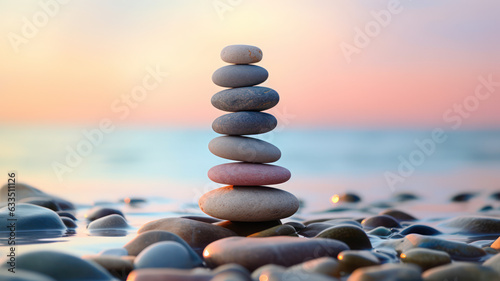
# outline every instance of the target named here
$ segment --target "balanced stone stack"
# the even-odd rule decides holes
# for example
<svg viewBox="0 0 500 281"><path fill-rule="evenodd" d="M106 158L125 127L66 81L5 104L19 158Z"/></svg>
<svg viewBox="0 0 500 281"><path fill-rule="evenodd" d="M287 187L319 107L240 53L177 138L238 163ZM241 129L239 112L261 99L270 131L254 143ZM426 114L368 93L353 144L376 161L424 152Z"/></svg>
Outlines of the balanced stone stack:
<svg viewBox="0 0 500 281"><path fill-rule="evenodd" d="M215 132L225 135L212 140L209 144L209 149L214 155L237 162L222 164L209 169L208 176L212 181L228 185L204 194L199 201L199 205L202 211L211 216L226 220L238 222L261 222L278 220L293 215L299 207L299 202L295 196L286 191L266 186L283 183L289 180L291 176L290 171L282 167L269 164L280 159L281 151L275 146L265 141L245 136L271 132L277 125L277 120L273 115L262 112L275 106L279 100L279 96L277 92L270 88L255 86L267 80L268 74L267 69L251 64L259 62L262 58L262 51L257 47L245 45L231 45L224 48L221 53L222 60L232 64L220 68L213 74L212 79L215 84L222 87L230 88L217 93L211 98L212 105L218 109L232 113L220 116L213 122L212 127Z"/></svg>

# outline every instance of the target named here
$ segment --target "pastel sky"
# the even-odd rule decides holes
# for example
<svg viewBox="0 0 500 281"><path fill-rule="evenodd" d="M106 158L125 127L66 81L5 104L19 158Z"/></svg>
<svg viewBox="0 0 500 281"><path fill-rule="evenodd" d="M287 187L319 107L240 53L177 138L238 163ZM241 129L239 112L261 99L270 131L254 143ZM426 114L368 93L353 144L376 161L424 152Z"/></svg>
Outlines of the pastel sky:
<svg viewBox="0 0 500 281"><path fill-rule="evenodd" d="M0 1L0 92L2 99L0 124L97 124L103 117L132 126L193 126L209 128L211 121L223 113L210 106L210 96L223 89L211 83L211 73L225 64L220 58L220 49L229 44L247 44L259 46L263 50L264 58L259 64L270 72L269 79L263 85L277 90L281 97L280 105L272 110L282 122L295 126L369 127L416 127L431 128L444 125L443 114L475 93L479 75L500 81L500 16L500 0L467 1L445 0L400 1L399 5L386 1L366 1L220 0L136 1L108 0L70 1L66 4L48 5L51 15L45 23L41 3L57 3L53 1ZM478 103L460 128L500 128L500 86L497 91ZM129 96L133 88L141 85L149 66L169 73L143 100L129 107L128 115L113 109L113 104L121 103L121 95ZM357 28L364 30L371 28L370 41L347 59L341 48L347 44L356 46ZM377 15L392 5L399 7L383 25L373 23ZM37 30L24 34L27 22L38 24Z"/></svg>

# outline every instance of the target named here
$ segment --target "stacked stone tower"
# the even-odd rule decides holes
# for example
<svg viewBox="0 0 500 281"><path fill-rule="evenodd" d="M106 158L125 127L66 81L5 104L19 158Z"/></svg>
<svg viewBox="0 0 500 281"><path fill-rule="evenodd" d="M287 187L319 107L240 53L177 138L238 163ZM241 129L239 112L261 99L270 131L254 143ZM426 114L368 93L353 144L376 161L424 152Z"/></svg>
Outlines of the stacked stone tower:
<svg viewBox="0 0 500 281"><path fill-rule="evenodd" d="M211 216L222 219L237 222L262 222L282 219L293 215L299 207L299 202L295 196L286 191L266 186L283 183L289 180L291 176L290 171L282 167L269 164L280 159L281 153L277 147L265 141L246 136L271 132L277 125L277 120L273 115L262 112L275 106L279 100L279 96L277 92L270 88L255 86L267 80L268 74L267 69L251 64L259 62L262 58L262 51L257 47L245 45L231 45L224 48L221 53L222 60L231 64L220 68L214 72L212 79L215 84L222 87L230 88L217 93L211 98L212 105L218 109L231 113L223 115L213 121L212 127L215 132L223 135L212 140L209 144L209 150L215 155L225 159L237 161L216 166L209 170L208 175L212 181L228 185L206 193L200 198L199 205L202 211Z"/></svg>

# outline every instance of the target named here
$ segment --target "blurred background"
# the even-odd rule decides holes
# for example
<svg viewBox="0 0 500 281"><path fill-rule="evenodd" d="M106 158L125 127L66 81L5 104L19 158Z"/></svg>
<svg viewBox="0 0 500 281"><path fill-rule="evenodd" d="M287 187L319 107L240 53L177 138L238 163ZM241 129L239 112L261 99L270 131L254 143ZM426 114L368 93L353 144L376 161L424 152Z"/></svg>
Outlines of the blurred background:
<svg viewBox="0 0 500 281"><path fill-rule="evenodd" d="M133 196L157 196L195 202L201 194L219 186L210 182L206 174L209 168L227 161L210 154L206 144L218 135L211 130L211 122L222 113L210 105L211 96L222 89L211 82L212 72L226 64L220 58L221 48L231 44L248 44L260 47L265 55L259 65L269 70L269 79L261 85L277 90L280 95L280 104L269 111L280 121L277 130L259 137L279 146L284 156L276 163L291 170L293 179L279 187L290 191L318 209L329 205L331 195L351 191L370 201L402 192L410 192L431 200L438 200L461 191L491 192L499 189L500 171L500 36L499 1L350 1L231 0L125 1L69 1L43 0L39 1L0 1L0 91L2 106L0 113L0 172L17 171L18 180L77 202Z"/></svg>

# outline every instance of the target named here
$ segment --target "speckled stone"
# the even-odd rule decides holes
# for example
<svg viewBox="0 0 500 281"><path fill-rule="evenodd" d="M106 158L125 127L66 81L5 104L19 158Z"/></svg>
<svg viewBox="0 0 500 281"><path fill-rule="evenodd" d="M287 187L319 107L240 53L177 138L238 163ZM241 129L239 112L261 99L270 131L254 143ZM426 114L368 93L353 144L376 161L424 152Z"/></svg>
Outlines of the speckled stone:
<svg viewBox="0 0 500 281"><path fill-rule="evenodd" d="M223 115L215 119L212 124L212 128L216 133L230 135L249 135L266 133L272 131L277 125L277 119L272 115L267 113L250 111L241 111Z"/></svg>
<svg viewBox="0 0 500 281"><path fill-rule="evenodd" d="M252 86L260 84L267 80L269 74L268 74L267 70L261 67L253 65L228 65L220 68L215 71L212 76L212 81L218 86L231 88L244 87Z"/></svg>
<svg viewBox="0 0 500 281"><path fill-rule="evenodd" d="M422 276L425 281L441 281L445 280L462 281L500 281L500 275L491 268L486 266L482 266L477 264L464 262L454 262L454 263L441 266L430 269L424 272Z"/></svg>
<svg viewBox="0 0 500 281"><path fill-rule="evenodd" d="M225 62L235 64L245 64L256 63L262 60L263 54L261 49L255 46L247 45L228 45L222 49L221 54L221 59Z"/></svg>
<svg viewBox="0 0 500 281"><path fill-rule="evenodd" d="M343 242L347 244L350 248L354 250L371 249L372 247L371 243L368 237L364 231L360 228L355 226L349 225L339 225L331 227L320 232L315 238L324 238L335 239Z"/></svg>
<svg viewBox="0 0 500 281"><path fill-rule="evenodd" d="M203 255L207 264L212 268L229 263L237 263L252 271L263 265L270 264L270 263L287 267L304 262L305 260L327 256L336 257L340 252L348 249L347 245L341 242L330 239L309 239L294 237L279 236L281 237L246 238L242 237L232 237L219 240L212 243L206 247Z"/></svg>
<svg viewBox="0 0 500 281"><path fill-rule="evenodd" d="M265 141L253 138L238 136L222 136L214 139L208 145L210 151L215 155L225 159L248 162L259 163L270 163L279 160L281 156L281 151L275 146Z"/></svg>
<svg viewBox="0 0 500 281"><path fill-rule="evenodd" d="M267 110L277 105L279 101L279 94L274 90L270 88L258 86L252 87L245 87L229 89L218 92L211 98L211 102L214 107L221 110L230 112L247 111L260 111Z"/></svg>
<svg viewBox="0 0 500 281"><path fill-rule="evenodd" d="M290 193L283 190L261 186L226 186L211 191L203 195L199 201L199 205L202 211L209 215L214 217L232 221L251 222L255 222L276 220L288 217L292 215L298 210L299 202L297 198Z"/></svg>
<svg viewBox="0 0 500 281"><path fill-rule="evenodd" d="M279 166L267 164L260 164L252 163L238 162L236 163L228 163L215 166L208 171L208 177L213 181L218 183L239 186L251 186L270 185L283 183L289 180L291 176L290 171L285 168Z"/></svg>
<svg viewBox="0 0 500 281"><path fill-rule="evenodd" d="M451 263L451 258L447 252L434 250L422 248L414 248L416 249L411 249L401 254L401 261L404 263L409 263L418 265L424 271L431 268Z"/></svg>

